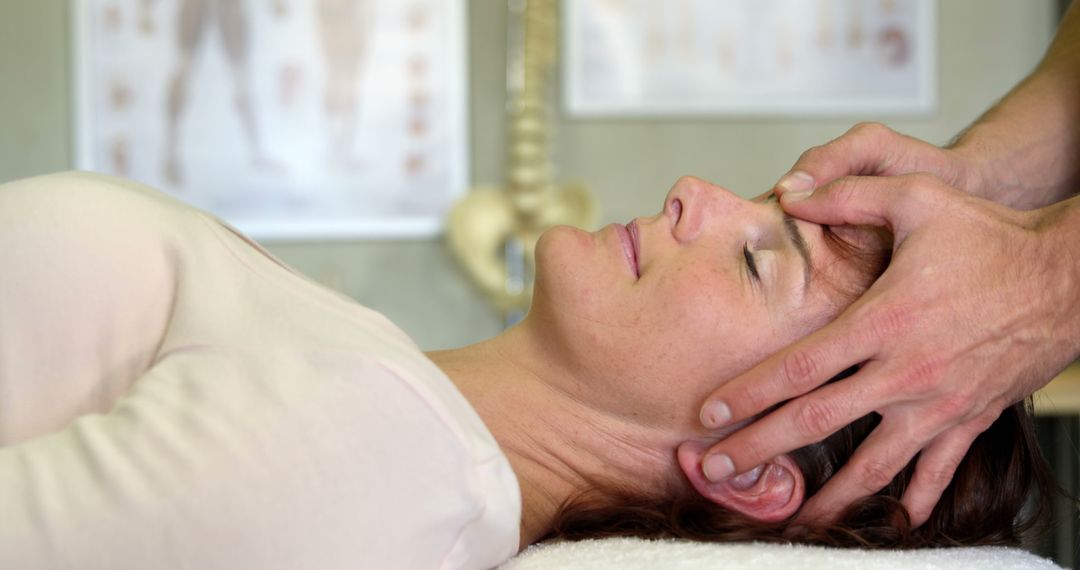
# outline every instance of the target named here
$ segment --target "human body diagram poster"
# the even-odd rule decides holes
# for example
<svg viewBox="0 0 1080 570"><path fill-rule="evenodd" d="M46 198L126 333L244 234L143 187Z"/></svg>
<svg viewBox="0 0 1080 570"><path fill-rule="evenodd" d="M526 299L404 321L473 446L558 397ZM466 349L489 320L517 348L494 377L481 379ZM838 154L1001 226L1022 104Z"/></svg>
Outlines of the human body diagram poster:
<svg viewBox="0 0 1080 570"><path fill-rule="evenodd" d="M582 115L856 115L866 113L927 113L936 105L936 4L935 0L610 0L565 0L564 101L570 113Z"/></svg>
<svg viewBox="0 0 1080 570"><path fill-rule="evenodd" d="M189 203L208 210L256 238L277 239L432 235L441 229L447 210L467 185L463 0L73 0L76 69L77 161L80 168L128 177L165 190Z"/></svg>

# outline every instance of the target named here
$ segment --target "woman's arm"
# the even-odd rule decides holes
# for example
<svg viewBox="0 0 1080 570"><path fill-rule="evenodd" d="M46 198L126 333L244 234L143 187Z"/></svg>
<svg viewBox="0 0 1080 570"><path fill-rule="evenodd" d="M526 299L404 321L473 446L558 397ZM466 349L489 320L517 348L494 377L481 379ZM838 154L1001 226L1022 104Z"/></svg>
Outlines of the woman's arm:
<svg viewBox="0 0 1080 570"><path fill-rule="evenodd" d="M164 208L126 183L85 173L69 173L28 179L0 186L0 448L62 429L78 415L107 412L138 377L151 366L170 321L175 292L175 266L166 237L181 211Z"/></svg>

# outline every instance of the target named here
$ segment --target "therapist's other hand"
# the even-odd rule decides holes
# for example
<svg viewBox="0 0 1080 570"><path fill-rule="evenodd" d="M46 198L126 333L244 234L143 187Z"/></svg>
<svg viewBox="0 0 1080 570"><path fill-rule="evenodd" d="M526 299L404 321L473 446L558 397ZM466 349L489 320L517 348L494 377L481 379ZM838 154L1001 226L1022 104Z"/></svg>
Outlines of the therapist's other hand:
<svg viewBox="0 0 1080 570"><path fill-rule="evenodd" d="M859 123L839 137L823 145L812 148L803 153L789 172L779 180L775 192L780 195L787 191L804 191L819 187L845 176L890 176L921 172L933 174L951 187L961 189L978 196L985 197L983 189L991 185L987 167L959 150L944 148L898 133L879 123Z"/></svg>
<svg viewBox="0 0 1080 570"><path fill-rule="evenodd" d="M892 263L872 287L833 322L720 387L706 400L700 416L706 428L718 428L784 405L716 444L703 461L707 477L718 479L750 470L774 457L818 441L868 413L879 412L882 421L839 472L806 504L798 517L800 524L819 525L830 521L855 500L880 490L918 454L915 474L902 500L915 527L926 521L973 440L993 423L1003 409L1043 386L1075 357L1077 277L1071 246L1058 229L1062 204L1034 211L1018 211L968 195L925 173L892 177L844 177L806 196L787 191L780 202L795 217L831 225L872 225L888 227L895 237ZM861 367L852 377L826 384L839 373L859 363Z"/></svg>

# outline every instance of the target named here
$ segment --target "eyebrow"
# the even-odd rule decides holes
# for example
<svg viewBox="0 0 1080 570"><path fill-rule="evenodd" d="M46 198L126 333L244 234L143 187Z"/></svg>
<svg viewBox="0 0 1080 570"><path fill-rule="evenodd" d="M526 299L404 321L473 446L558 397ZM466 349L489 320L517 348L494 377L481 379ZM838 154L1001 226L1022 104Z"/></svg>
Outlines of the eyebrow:
<svg viewBox="0 0 1080 570"><path fill-rule="evenodd" d="M800 255L804 262L804 290L808 289L812 272L812 265L808 247L803 235L799 229L795 219L786 212L782 211L783 215L783 225L787 236L792 245ZM766 203L778 200L776 194L772 193L765 199Z"/></svg>
<svg viewBox="0 0 1080 570"><path fill-rule="evenodd" d="M798 251L804 262L804 290L808 289L811 275L811 261L809 251L805 240L796 223L795 219L785 212L783 215L783 223L786 234L794 247Z"/></svg>

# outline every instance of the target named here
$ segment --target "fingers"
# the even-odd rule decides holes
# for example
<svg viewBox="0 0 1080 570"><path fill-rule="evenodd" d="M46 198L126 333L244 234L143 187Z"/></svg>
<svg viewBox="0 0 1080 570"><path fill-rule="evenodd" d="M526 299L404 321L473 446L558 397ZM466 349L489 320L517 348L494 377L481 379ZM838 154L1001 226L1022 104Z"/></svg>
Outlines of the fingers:
<svg viewBox="0 0 1080 570"><path fill-rule="evenodd" d="M844 467L804 506L797 518L798 524L822 526L831 522L851 504L884 488L919 454L914 473L901 501L908 512L912 528L917 528L928 520L974 440L992 424L997 414L986 413L974 419L930 437L925 440L902 432L884 421L860 445Z"/></svg>
<svg viewBox="0 0 1080 570"><path fill-rule="evenodd" d="M845 466L816 494L804 506L797 518L797 524L817 526L827 525L853 503L880 490L890 483L915 455L919 454L916 469L901 501L908 512L912 528L917 528L927 521L973 442L994 420L979 418L938 435L926 446L918 440L897 438L884 424L878 426L856 451Z"/></svg>
<svg viewBox="0 0 1080 570"><path fill-rule="evenodd" d="M843 313L839 319L776 354L722 386L709 396L702 408L700 418L705 428L716 429L758 414L780 402L808 393L854 364L865 361L878 352L879 346L877 339L867 339L862 327L852 313L858 302Z"/></svg>
<svg viewBox="0 0 1080 570"><path fill-rule="evenodd" d="M796 519L797 524L811 526L824 526L835 520L838 515L856 500L875 493L889 484L919 451L925 442L897 436L884 421L862 443L848 461L803 507Z"/></svg>
<svg viewBox="0 0 1080 570"><path fill-rule="evenodd" d="M844 177L820 188L808 195L790 192L781 197L781 203L785 211L798 218L825 225L870 225L890 228L895 233L918 224L939 210L942 194L948 192L948 187L932 176L924 173L890 177Z"/></svg>
<svg viewBox="0 0 1080 570"><path fill-rule="evenodd" d="M786 405L723 439L710 449L705 460L710 467L707 474L710 479L717 480L734 473L742 473L785 453L822 440L860 418L891 403L896 396L889 383L876 378L876 366L872 362L852 377L821 388ZM726 456L731 473L725 473L719 468L724 464L709 457Z"/></svg>
<svg viewBox="0 0 1080 570"><path fill-rule="evenodd" d="M945 490L951 482L957 469L974 440L988 427L989 423L980 420L976 420L942 433L921 452L911 481L902 498L902 502L909 514L913 528L925 524Z"/></svg>
<svg viewBox="0 0 1080 570"><path fill-rule="evenodd" d="M841 177L882 174L890 167L894 153L891 149L902 136L879 123L862 123L855 126L843 135L823 145L812 148L803 153L787 174L779 180L774 191L781 196L788 191L805 191L828 184Z"/></svg>

